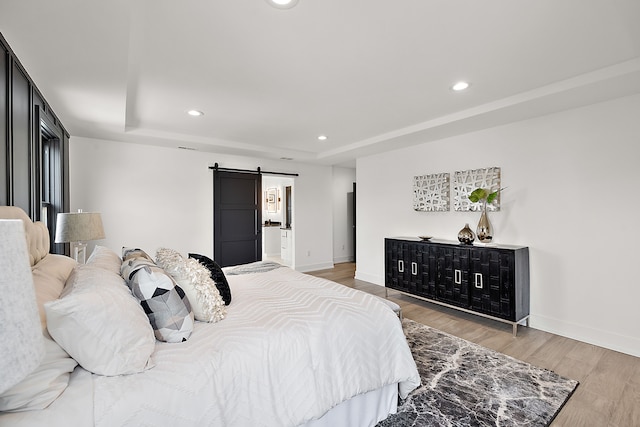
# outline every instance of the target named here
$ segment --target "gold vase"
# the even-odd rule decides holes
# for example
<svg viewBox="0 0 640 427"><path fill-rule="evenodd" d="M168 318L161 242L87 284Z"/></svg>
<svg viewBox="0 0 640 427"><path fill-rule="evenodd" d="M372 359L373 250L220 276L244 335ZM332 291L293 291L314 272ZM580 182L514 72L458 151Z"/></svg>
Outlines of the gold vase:
<svg viewBox="0 0 640 427"><path fill-rule="evenodd" d="M472 244L475 238L473 231L470 229L468 224L465 224L465 227L459 231L458 235L458 239L460 243L467 244Z"/></svg>
<svg viewBox="0 0 640 427"><path fill-rule="evenodd" d="M493 236L493 232L491 224L487 216L486 201L482 206L482 212L476 231L476 236L478 240L483 243L491 243Z"/></svg>

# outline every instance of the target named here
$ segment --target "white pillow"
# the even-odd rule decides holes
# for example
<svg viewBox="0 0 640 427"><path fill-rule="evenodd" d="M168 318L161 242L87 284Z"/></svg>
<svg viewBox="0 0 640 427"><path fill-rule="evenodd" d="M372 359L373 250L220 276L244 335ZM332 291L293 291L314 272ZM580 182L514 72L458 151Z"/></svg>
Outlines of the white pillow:
<svg viewBox="0 0 640 427"><path fill-rule="evenodd" d="M213 323L222 320L226 314L226 307L224 301L211 277L210 271L196 260L190 258L186 259L178 252L174 250L166 248L159 248L156 253L156 263L172 277L184 291L191 305L196 320Z"/></svg>
<svg viewBox="0 0 640 427"><path fill-rule="evenodd" d="M0 411L15 412L45 409L65 390L68 384L70 374L78 364L54 341L45 335L43 339L45 351L45 355L40 365L23 380L3 393L0 397Z"/></svg>
<svg viewBox="0 0 640 427"><path fill-rule="evenodd" d="M81 265L74 269L68 280L61 298L45 304L48 331L58 344L63 348L85 369L96 374L111 376L141 372L154 366L151 357L155 347L155 336L144 311L130 291L122 277L103 268Z"/></svg>
<svg viewBox="0 0 640 427"><path fill-rule="evenodd" d="M97 245L94 249L86 263L86 265L94 266L106 269L120 275L120 272L122 261L121 257L116 253L110 249L106 247Z"/></svg>

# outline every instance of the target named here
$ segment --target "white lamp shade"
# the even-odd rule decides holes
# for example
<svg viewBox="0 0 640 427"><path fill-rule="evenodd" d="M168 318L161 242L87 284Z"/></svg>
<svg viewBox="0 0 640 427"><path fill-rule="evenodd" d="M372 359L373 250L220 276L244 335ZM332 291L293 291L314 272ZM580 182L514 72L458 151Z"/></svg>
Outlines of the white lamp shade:
<svg viewBox="0 0 640 427"><path fill-rule="evenodd" d="M100 213L82 212L74 213L59 213L57 217L55 243L78 242L84 242L92 240L104 239L105 237L103 226Z"/></svg>
<svg viewBox="0 0 640 427"><path fill-rule="evenodd" d="M39 365L44 354L44 347L42 329L37 305L24 228L23 220L0 220L0 326L0 377L0 393L4 392L22 380Z"/></svg>

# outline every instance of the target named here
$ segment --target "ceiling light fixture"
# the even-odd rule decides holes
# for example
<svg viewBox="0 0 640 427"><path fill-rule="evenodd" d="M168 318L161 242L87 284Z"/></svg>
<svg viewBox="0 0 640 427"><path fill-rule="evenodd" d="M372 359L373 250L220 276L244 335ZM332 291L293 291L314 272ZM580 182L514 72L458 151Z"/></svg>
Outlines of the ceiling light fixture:
<svg viewBox="0 0 640 427"><path fill-rule="evenodd" d="M205 114L201 111L197 110L190 110L186 113L192 116L202 116Z"/></svg>
<svg viewBox="0 0 640 427"><path fill-rule="evenodd" d="M461 81L456 83L450 88L454 91L458 91L457 92L466 90L470 85L469 83L464 81Z"/></svg>
<svg viewBox="0 0 640 427"><path fill-rule="evenodd" d="M298 2L298 0L266 0L270 5L276 8L283 9L289 9L294 7Z"/></svg>
<svg viewBox="0 0 640 427"><path fill-rule="evenodd" d="M317 137L318 140L323 141L327 140L329 138L325 135L321 135Z"/></svg>

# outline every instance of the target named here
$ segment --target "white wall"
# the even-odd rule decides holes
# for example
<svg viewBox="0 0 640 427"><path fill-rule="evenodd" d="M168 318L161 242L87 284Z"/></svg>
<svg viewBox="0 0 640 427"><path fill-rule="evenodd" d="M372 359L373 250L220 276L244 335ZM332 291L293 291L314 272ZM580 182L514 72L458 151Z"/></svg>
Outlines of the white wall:
<svg viewBox="0 0 640 427"><path fill-rule="evenodd" d="M414 212L412 208L412 178L417 175L472 169L495 166L501 167L502 185L508 187L502 194L502 211L488 214L494 227L495 242L530 246L531 326L536 328L640 356L640 275L636 266L640 254L637 231L640 208L640 115L640 94L612 101L360 159L357 163L357 278L384 285L384 237L430 235L455 241L459 230L468 222L474 230L480 213L447 212L443 213Z"/></svg>
<svg viewBox="0 0 640 427"><path fill-rule="evenodd" d="M333 222L334 226L333 237L333 259L334 263L354 261L353 253L354 245L352 226L349 220L348 212L347 193L353 193L353 184L356 179L356 170L352 168L337 167L333 167Z"/></svg>
<svg viewBox="0 0 640 427"><path fill-rule="evenodd" d="M271 171L299 173L294 179L294 225L295 251L292 261L299 272L333 267L332 240L332 167L217 154L73 137L70 141L70 192L71 210L101 211L107 239L98 243L119 252L122 246L137 246L154 256L157 248L166 246L184 253L197 252L211 256L213 251L213 172L207 168L217 162L222 167L254 170L258 167Z"/></svg>

